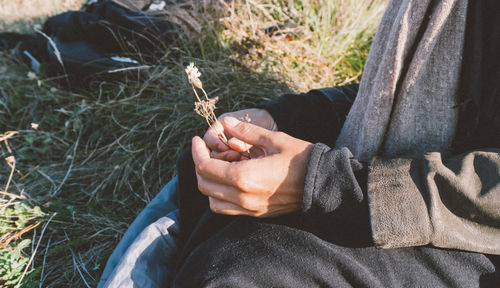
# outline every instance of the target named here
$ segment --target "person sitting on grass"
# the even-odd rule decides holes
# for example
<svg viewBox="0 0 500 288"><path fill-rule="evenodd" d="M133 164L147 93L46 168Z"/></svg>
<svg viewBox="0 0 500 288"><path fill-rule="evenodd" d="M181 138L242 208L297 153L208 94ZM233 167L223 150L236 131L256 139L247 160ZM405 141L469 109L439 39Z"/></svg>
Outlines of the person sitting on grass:
<svg viewBox="0 0 500 288"><path fill-rule="evenodd" d="M133 223L109 260L101 281L101 287L158 287L162 286L185 287L214 286L235 287L497 287L500 282L500 132L499 36L498 1L435 0L417 1L390 1L374 40L360 85L313 90L305 94L285 95L256 108L224 114L219 119L218 128L209 129L203 139L194 136L191 149L178 160L178 175ZM223 129L229 139L227 145L220 141L218 130ZM239 121L247 113L252 123ZM250 159L241 156L244 151L250 151Z"/></svg>

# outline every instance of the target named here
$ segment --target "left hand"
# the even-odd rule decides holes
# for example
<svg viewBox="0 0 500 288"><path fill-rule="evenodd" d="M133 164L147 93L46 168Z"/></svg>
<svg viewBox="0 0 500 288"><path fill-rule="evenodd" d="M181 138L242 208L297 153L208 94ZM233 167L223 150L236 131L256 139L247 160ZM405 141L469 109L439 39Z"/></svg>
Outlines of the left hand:
<svg viewBox="0 0 500 288"><path fill-rule="evenodd" d="M263 109L259 109L254 108L230 112L222 114L214 124L208 129L203 138L204 141L211 151L211 157L214 158L227 161L236 161L248 159L248 154L252 159L263 155L257 147L253 148L249 145L233 137L229 134L227 130L224 133L228 140L227 145L221 142L218 135L219 131L224 131L224 127L222 124L225 117L232 117L238 119L250 118L252 124L256 125L269 130L277 131L276 123L270 113Z"/></svg>
<svg viewBox="0 0 500 288"><path fill-rule="evenodd" d="M224 128L234 137L244 142L262 149L265 156L236 162L230 162L211 158L209 149L204 141L198 137L193 137L192 148L193 159L195 164L199 190L209 197L210 209L216 213L231 215L246 215L256 217L267 217L280 215L297 211L301 208L303 186L310 151L312 144L308 142L292 137L282 132L274 132L252 124L241 122L232 117L226 117L223 121Z"/></svg>

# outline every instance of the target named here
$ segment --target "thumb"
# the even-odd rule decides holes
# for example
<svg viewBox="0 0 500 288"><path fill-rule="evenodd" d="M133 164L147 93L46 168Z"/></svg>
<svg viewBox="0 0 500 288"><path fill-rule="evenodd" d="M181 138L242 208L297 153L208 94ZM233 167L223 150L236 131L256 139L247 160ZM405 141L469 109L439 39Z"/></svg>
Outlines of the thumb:
<svg viewBox="0 0 500 288"><path fill-rule="evenodd" d="M269 140L271 135L273 132L269 130L256 125L240 121L235 118L231 117L227 117L223 119L223 124L227 131L234 137L253 146L256 146L266 148L269 146L270 142Z"/></svg>
<svg viewBox="0 0 500 288"><path fill-rule="evenodd" d="M200 137L196 136L192 139L192 157L195 164L196 165L198 165L203 161L210 159L210 152L205 143Z"/></svg>

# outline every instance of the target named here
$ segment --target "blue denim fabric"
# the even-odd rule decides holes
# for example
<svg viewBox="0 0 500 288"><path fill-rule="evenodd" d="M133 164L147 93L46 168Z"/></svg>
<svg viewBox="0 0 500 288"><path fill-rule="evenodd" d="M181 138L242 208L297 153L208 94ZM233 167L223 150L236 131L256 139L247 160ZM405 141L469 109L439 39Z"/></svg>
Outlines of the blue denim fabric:
<svg viewBox="0 0 500 288"><path fill-rule="evenodd" d="M99 283L98 287L164 287L168 280L177 251L177 240L179 231L178 222L178 180L177 175L168 183L137 217L129 227L109 258Z"/></svg>

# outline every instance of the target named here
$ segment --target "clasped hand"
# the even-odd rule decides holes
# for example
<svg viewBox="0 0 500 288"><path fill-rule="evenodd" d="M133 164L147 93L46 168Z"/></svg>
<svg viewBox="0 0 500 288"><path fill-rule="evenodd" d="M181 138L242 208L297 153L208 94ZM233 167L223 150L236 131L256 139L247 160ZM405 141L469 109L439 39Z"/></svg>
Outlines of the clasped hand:
<svg viewBox="0 0 500 288"><path fill-rule="evenodd" d="M276 216L297 211L301 209L302 192L311 143L292 137L284 133L270 130L275 127L273 118L264 109L248 109L222 115L216 125L207 131L203 139L194 136L192 143L192 149L193 159L195 164L199 190L209 197L210 209L216 213L231 215L246 215L256 217L267 217ZM228 145L222 143L217 135L217 131L224 131L228 137ZM250 115L251 123L242 122L236 119L246 114ZM250 151L251 159L247 159L242 153Z"/></svg>

